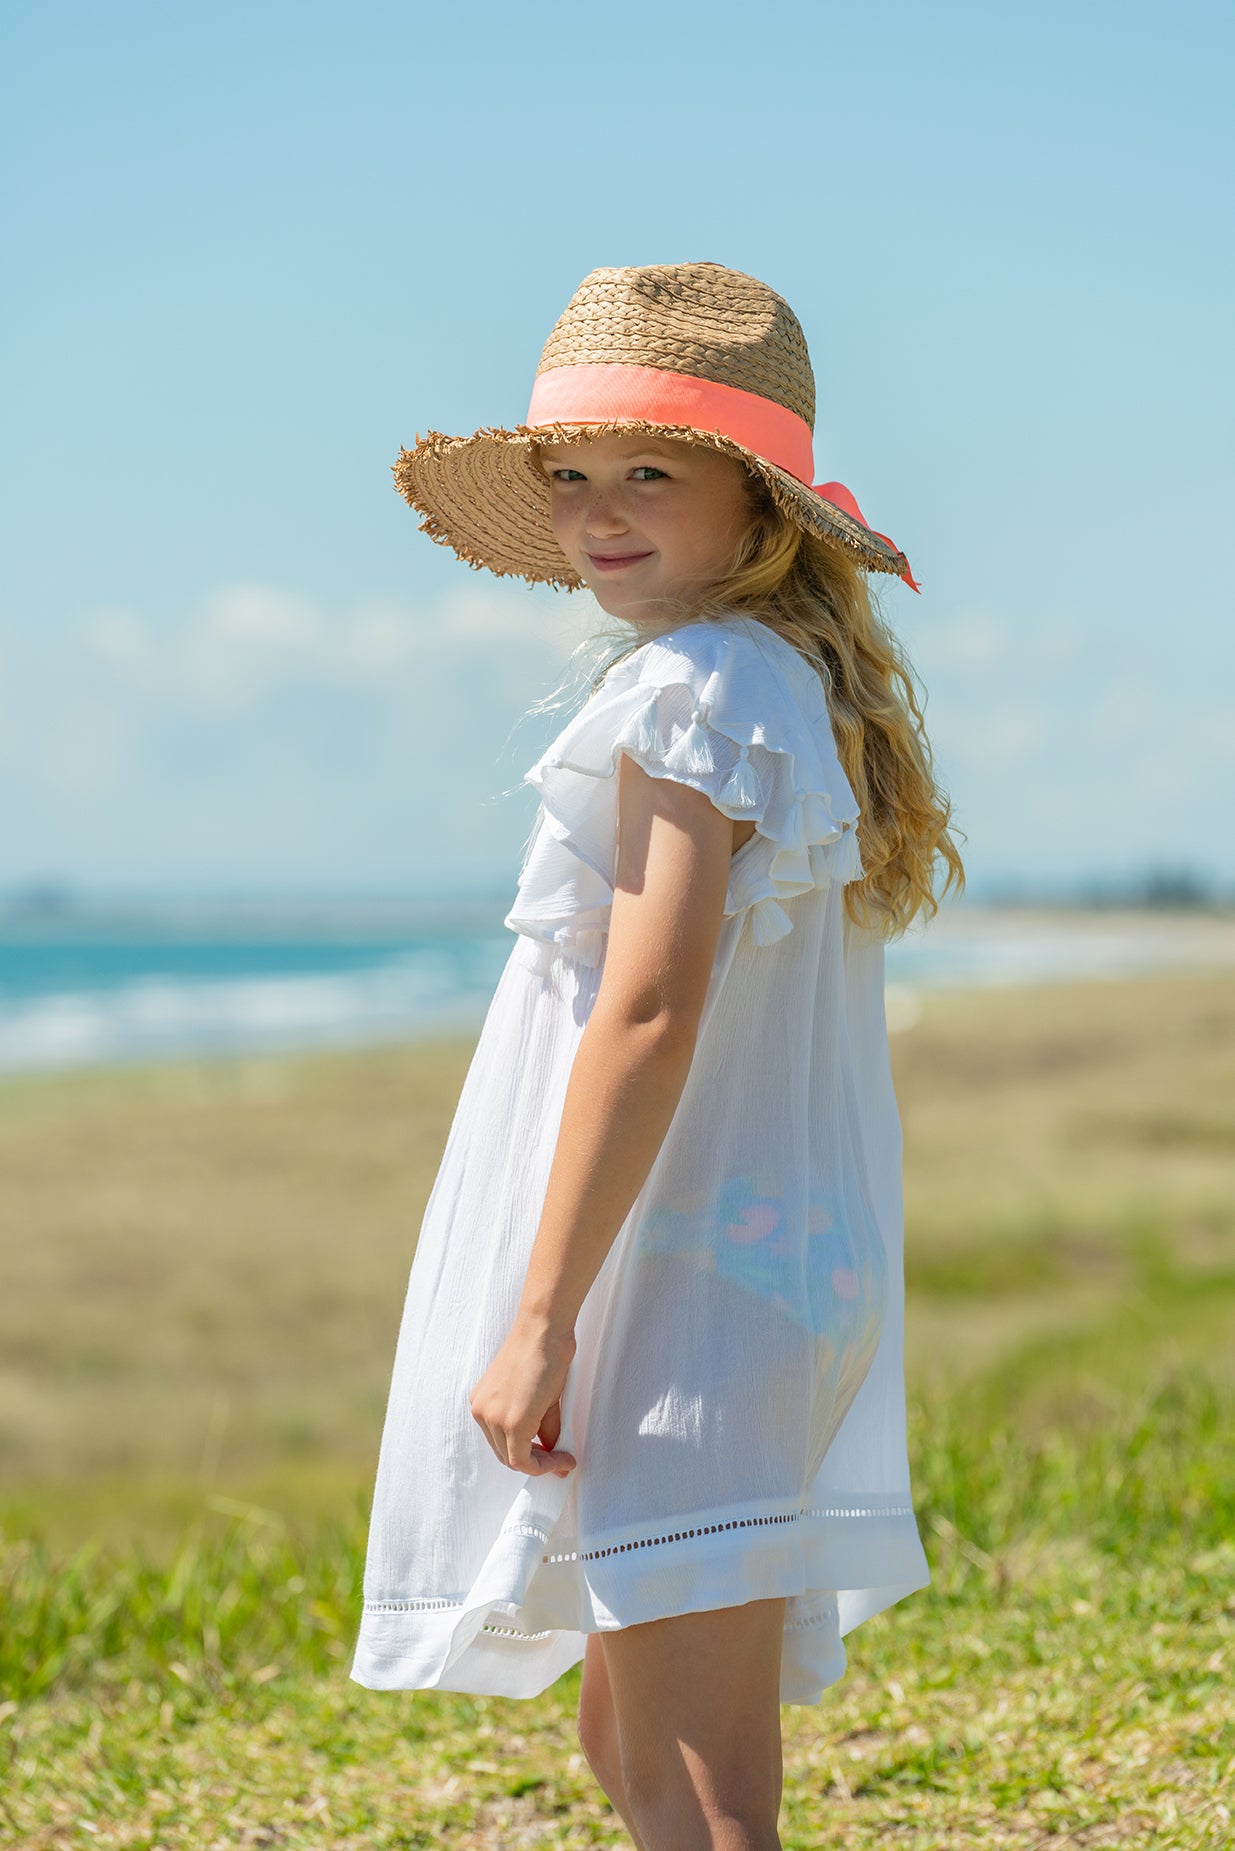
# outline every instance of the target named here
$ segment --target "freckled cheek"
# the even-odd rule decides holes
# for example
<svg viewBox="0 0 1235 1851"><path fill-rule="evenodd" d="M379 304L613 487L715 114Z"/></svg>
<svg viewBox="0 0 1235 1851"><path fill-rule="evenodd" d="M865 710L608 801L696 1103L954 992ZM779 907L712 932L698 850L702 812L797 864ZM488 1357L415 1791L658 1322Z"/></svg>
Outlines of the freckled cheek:
<svg viewBox="0 0 1235 1851"><path fill-rule="evenodd" d="M572 534L577 524L571 517L571 509L568 503L555 496L550 505L551 525L555 538L564 551L569 547Z"/></svg>

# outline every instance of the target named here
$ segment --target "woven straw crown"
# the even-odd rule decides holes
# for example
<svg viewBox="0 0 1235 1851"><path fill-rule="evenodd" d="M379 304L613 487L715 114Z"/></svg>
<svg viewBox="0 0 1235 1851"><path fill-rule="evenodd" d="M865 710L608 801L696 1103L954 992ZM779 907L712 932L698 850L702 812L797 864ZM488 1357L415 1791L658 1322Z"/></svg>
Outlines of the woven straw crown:
<svg viewBox="0 0 1235 1851"><path fill-rule="evenodd" d="M537 374L562 366L602 363L642 365L713 381L772 400L801 417L813 432L816 402L814 376L803 331L795 314L779 295L752 277L709 264L594 270L579 287L545 343Z"/></svg>
<svg viewBox="0 0 1235 1851"><path fill-rule="evenodd" d="M713 263L594 269L581 283L544 344L532 404L552 402L553 412L511 429L491 427L462 438L429 431L394 464L395 485L421 517L421 529L477 568L574 589L582 583L552 536L549 485L537 462L535 445L630 430L707 445L737 458L764 481L779 507L802 527L842 546L864 568L907 575L907 562L893 544L847 510L857 506L841 484L829 484L848 505L837 506L807 480L816 405L815 382L803 329L787 303L764 283ZM789 434L795 456L806 456L801 474L764 452L775 446L734 435L707 411L649 415L648 403L691 404L688 381L697 382L704 405L725 394L757 431L770 422Z"/></svg>

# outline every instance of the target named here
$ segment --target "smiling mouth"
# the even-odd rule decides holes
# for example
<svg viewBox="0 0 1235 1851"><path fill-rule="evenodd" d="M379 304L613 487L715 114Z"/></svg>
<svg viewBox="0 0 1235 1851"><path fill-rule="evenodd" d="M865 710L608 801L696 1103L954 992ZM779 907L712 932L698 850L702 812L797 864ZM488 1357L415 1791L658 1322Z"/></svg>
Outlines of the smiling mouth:
<svg viewBox="0 0 1235 1851"><path fill-rule="evenodd" d="M606 555L602 554L589 554L588 557L593 565L603 570L618 568L635 563L651 556L650 552Z"/></svg>

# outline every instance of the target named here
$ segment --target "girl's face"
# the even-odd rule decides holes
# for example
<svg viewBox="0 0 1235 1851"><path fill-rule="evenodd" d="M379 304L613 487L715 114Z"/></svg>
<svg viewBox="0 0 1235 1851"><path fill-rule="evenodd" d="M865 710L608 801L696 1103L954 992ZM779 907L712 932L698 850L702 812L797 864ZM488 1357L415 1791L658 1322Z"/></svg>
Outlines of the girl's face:
<svg viewBox="0 0 1235 1851"><path fill-rule="evenodd" d="M553 532L562 551L607 613L635 624L671 620L676 601L698 595L725 573L752 518L748 471L735 459L705 446L639 434L610 433L592 439L540 445L540 464L550 483Z"/></svg>

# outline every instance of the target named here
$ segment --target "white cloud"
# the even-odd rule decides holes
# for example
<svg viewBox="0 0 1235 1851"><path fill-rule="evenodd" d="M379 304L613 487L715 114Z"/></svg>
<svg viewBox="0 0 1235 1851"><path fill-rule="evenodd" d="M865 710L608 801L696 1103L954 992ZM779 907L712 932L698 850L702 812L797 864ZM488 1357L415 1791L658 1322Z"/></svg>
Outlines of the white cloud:
<svg viewBox="0 0 1235 1851"><path fill-rule="evenodd" d="M328 669L329 639L324 617L301 600L262 586L234 586L213 594L183 630L169 639L164 653L165 692L187 696L194 704L226 710L244 706L291 679L317 675Z"/></svg>
<svg viewBox="0 0 1235 1851"><path fill-rule="evenodd" d="M921 646L923 659L928 655L935 669L970 670L986 668L1004 659L1009 652L1012 636L1006 622L989 610L976 609L960 613L938 626L931 626L929 637Z"/></svg>
<svg viewBox="0 0 1235 1851"><path fill-rule="evenodd" d="M1027 703L1004 704L991 710L985 709L968 723L960 744L964 759L979 769L992 767L1011 767L1028 762L1045 741L1049 728L1049 715L1043 707ZM955 752L958 743L954 739L951 743Z"/></svg>
<svg viewBox="0 0 1235 1851"><path fill-rule="evenodd" d="M149 625L135 613L125 609L102 607L91 612L81 621L80 634L84 646L100 659L127 666L149 660L153 640Z"/></svg>
<svg viewBox="0 0 1235 1851"><path fill-rule="evenodd" d="M157 625L134 612L107 608L87 613L75 627L75 639L85 657L128 693L190 711L223 715L238 712L297 687L367 690L378 703L399 698L409 679L450 666L465 670L482 653L507 659L517 681L525 674L541 685L548 684L582 632L579 603L547 591L481 586L460 588L430 607L371 601L333 613L273 586L240 584L220 588L182 618Z"/></svg>
<svg viewBox="0 0 1235 1851"><path fill-rule="evenodd" d="M3 862L8 873L54 867L77 879L422 883L427 888L502 878L515 864L535 803L526 789L505 800L561 720L528 712L562 680L573 646L600 623L592 599L469 578L432 603L373 598L333 608L268 584L229 584L172 617L116 607L94 609L58 626L0 625L0 776L11 793ZM1113 662L1109 632L1056 619L1018 626L991 608L955 613L914 650L928 694L926 721L941 782L952 798L972 875L1007 865L1028 876L1142 863L1159 842L1200 867L1227 853L1235 711L1216 672L1198 702L1194 671L1173 670L1173 656L1132 647Z"/></svg>
<svg viewBox="0 0 1235 1851"><path fill-rule="evenodd" d="M1105 688L1098 693L1092 712L1091 721L1092 737L1109 744L1122 744L1151 734L1155 717L1155 704L1152 691L1149 687L1124 681Z"/></svg>
<svg viewBox="0 0 1235 1851"><path fill-rule="evenodd" d="M1097 877L1103 870L1143 868L1168 849L1174 860L1231 878L1229 811L1235 748L1235 706L1226 698L1218 664L1199 698L1194 668L1176 655L1118 631L1112 611L1073 614L1062 608L1039 621L1013 621L988 608L960 611L924 631L912 653L928 692L926 723L941 781L954 803L957 826L969 836L965 859L976 877L987 871L1033 878L1061 870Z"/></svg>
<svg viewBox="0 0 1235 1851"><path fill-rule="evenodd" d="M239 585L221 590L207 600L200 625L202 634L244 645L267 646L290 653L315 650L323 632L323 618L301 598L264 586Z"/></svg>

